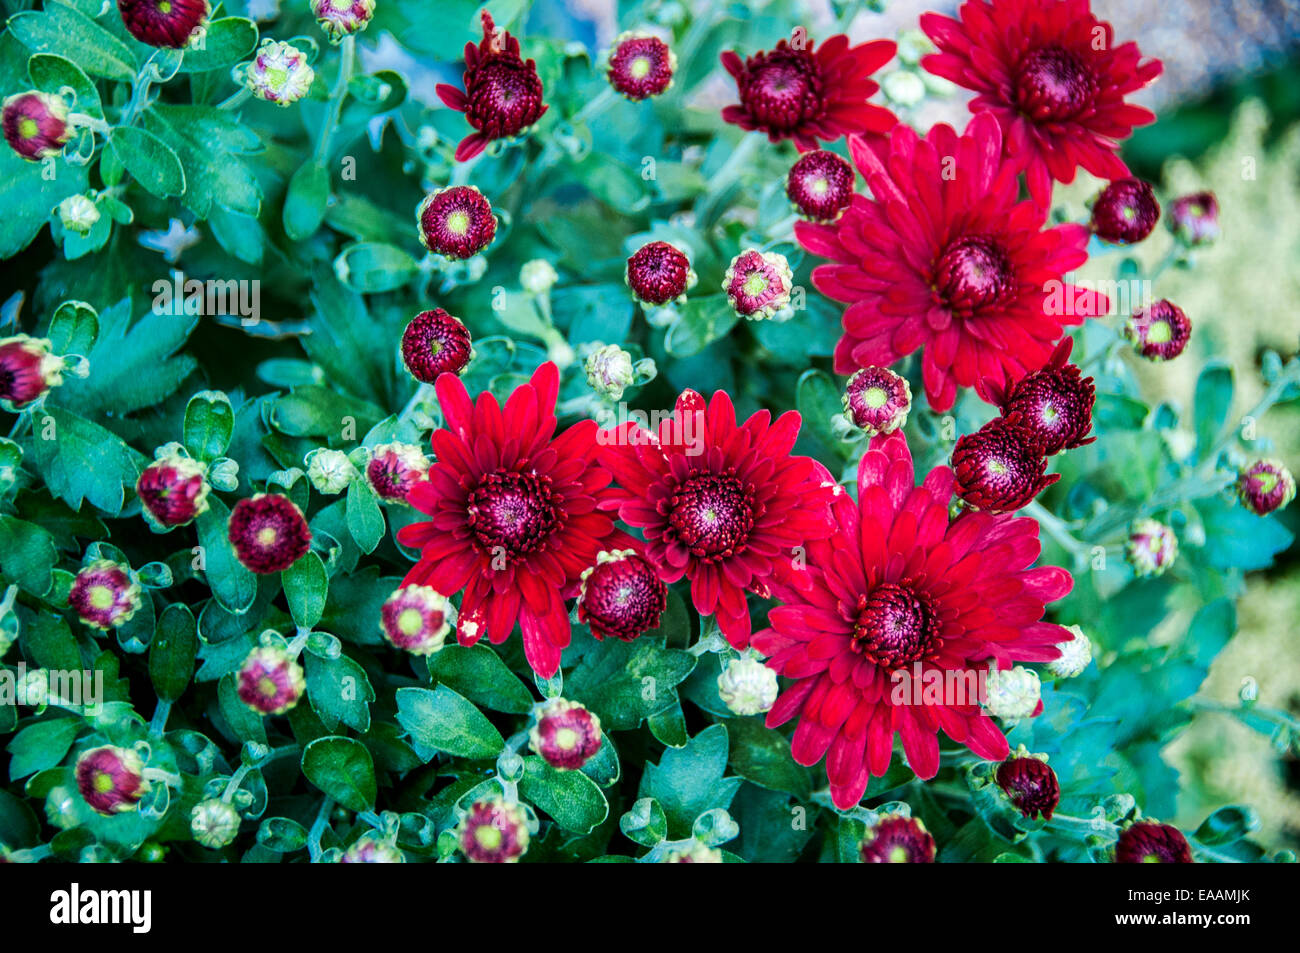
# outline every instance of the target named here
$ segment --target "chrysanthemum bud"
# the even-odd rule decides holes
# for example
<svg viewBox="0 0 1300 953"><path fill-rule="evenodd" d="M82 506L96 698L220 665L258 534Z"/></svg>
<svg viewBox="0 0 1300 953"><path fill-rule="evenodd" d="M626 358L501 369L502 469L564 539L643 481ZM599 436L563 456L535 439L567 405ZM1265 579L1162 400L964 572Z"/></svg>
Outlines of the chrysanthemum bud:
<svg viewBox="0 0 1300 953"><path fill-rule="evenodd" d="M627 259L625 279L635 298L645 305L661 306L673 301L684 300L686 293L695 284L697 279L686 254L667 242L654 241L644 245Z"/></svg>
<svg viewBox="0 0 1300 953"><path fill-rule="evenodd" d="M1287 506L1296 496L1296 480L1281 460L1271 459L1258 460L1240 471L1236 483L1236 491L1243 506L1257 515L1263 516Z"/></svg>
<svg viewBox="0 0 1300 953"><path fill-rule="evenodd" d="M10 96L4 100L2 110L2 125L4 137L12 149L23 159L36 161L59 154L71 136L72 130L68 123L68 108L61 96L37 91L30 91Z"/></svg>
<svg viewBox="0 0 1300 953"><path fill-rule="evenodd" d="M12 409L22 408L44 396L54 387L63 384L64 360L51 352L51 341L22 334L0 340L0 401Z"/></svg>
<svg viewBox="0 0 1300 953"><path fill-rule="evenodd" d="M314 80L315 74L304 53L288 43L267 38L263 40L245 73L245 86L257 97L280 106L286 107L300 100L308 94Z"/></svg>
<svg viewBox="0 0 1300 953"><path fill-rule="evenodd" d="M375 835L364 835L346 849L340 858L339 863L369 863L388 864L405 863L405 856L395 845L384 840Z"/></svg>
<svg viewBox="0 0 1300 953"><path fill-rule="evenodd" d="M237 693L239 698L254 711L264 715L276 715L285 713L296 705L305 690L306 684L302 666L283 648L273 645L256 647L246 656L237 674Z"/></svg>
<svg viewBox="0 0 1300 953"><path fill-rule="evenodd" d="M343 492L359 473L356 467L344 451L322 448L308 454L307 477L318 492L331 495Z"/></svg>
<svg viewBox="0 0 1300 953"><path fill-rule="evenodd" d="M588 385L600 396L612 401L620 401L626 388L634 382L636 377L631 355L616 344L601 346L586 358L585 368Z"/></svg>
<svg viewBox="0 0 1300 953"><path fill-rule="evenodd" d="M547 293L557 282L559 276L551 262L545 259L533 259L526 262L521 266L519 278L521 287L530 294L539 295Z"/></svg>
<svg viewBox="0 0 1300 953"><path fill-rule="evenodd" d="M289 498L278 494L258 494L237 502L230 516L228 536L241 563L255 573L269 574L286 570L309 551L311 543L311 531L303 514Z"/></svg>
<svg viewBox="0 0 1300 953"><path fill-rule="evenodd" d="M147 515L164 529L185 525L207 510L209 487L203 465L191 458L178 453L169 453L157 459L143 470L136 483L136 492Z"/></svg>
<svg viewBox="0 0 1300 953"><path fill-rule="evenodd" d="M863 430L868 437L892 433L905 425L911 408L911 392L908 380L886 368L873 366L857 370L849 380L841 399L847 419L855 426Z"/></svg>
<svg viewBox="0 0 1300 953"><path fill-rule="evenodd" d="M609 54L607 76L612 87L628 99L638 101L662 94L671 86L677 66L676 56L665 42L652 35L625 31L615 39Z"/></svg>
<svg viewBox="0 0 1300 953"><path fill-rule="evenodd" d="M1153 361L1171 360L1181 354L1189 341L1192 329L1192 323L1183 310L1168 300L1162 299L1147 308L1140 308L1131 315L1126 324L1124 332L1125 336L1134 343L1135 348L1141 356Z"/></svg>
<svg viewBox="0 0 1300 953"><path fill-rule="evenodd" d="M748 716L768 712L775 703L779 690L776 672L761 661L753 657L745 656L730 660L717 679L717 688L720 697L729 710L740 716Z"/></svg>
<svg viewBox="0 0 1300 953"><path fill-rule="evenodd" d="M1025 818L1050 820L1060 800L1060 789L1056 774L1048 764L1046 755L1030 754L1022 744L1017 751L998 766L996 780L998 785Z"/></svg>
<svg viewBox="0 0 1300 953"><path fill-rule="evenodd" d="M1115 863L1192 863L1193 859L1190 847L1185 837L1177 828L1152 821L1141 821L1133 824L1121 832L1115 847Z"/></svg>
<svg viewBox="0 0 1300 953"><path fill-rule="evenodd" d="M912 71L899 69L889 72L882 77L880 83L882 92L891 103L906 108L914 106L923 100L927 91L925 82L920 75Z"/></svg>
<svg viewBox="0 0 1300 953"><path fill-rule="evenodd" d="M1159 219L1160 208L1151 185L1135 178L1125 178L1110 182L1094 199L1092 214L1092 229L1104 241L1114 244L1129 244L1141 241L1151 233Z"/></svg>
<svg viewBox="0 0 1300 953"><path fill-rule="evenodd" d="M495 238L497 219L487 198L475 186L461 185L442 189L429 194L422 202L417 213L421 241L429 251L459 260L469 259L484 250Z"/></svg>
<svg viewBox="0 0 1300 953"><path fill-rule="evenodd" d="M1220 235L1219 208L1216 197L1213 192L1206 191L1178 197L1168 207L1167 224L1177 239L1186 246L1193 247L1209 244L1217 240Z"/></svg>
<svg viewBox="0 0 1300 953"><path fill-rule="evenodd" d="M1067 627L1074 637L1067 641L1057 643L1056 647L1061 653L1060 657L1047 663L1047 667L1052 674L1061 678L1075 677L1083 672L1091 662L1093 654L1092 646L1088 637L1078 625Z"/></svg>
<svg viewBox="0 0 1300 953"><path fill-rule="evenodd" d="M786 259L778 253L749 250L734 257L724 276L723 288L736 314L751 320L770 318L790 303L793 280L793 274Z"/></svg>
<svg viewBox="0 0 1300 953"><path fill-rule="evenodd" d="M649 630L657 628L666 605L667 587L648 561L633 550L600 551L595 564L581 574L581 589L577 606L579 620L589 625L593 636L600 640L609 637L630 641Z"/></svg>
<svg viewBox="0 0 1300 953"><path fill-rule="evenodd" d="M689 843L676 847L665 852L659 863L687 863L691 864L706 863L724 863L721 852L716 848L710 847L701 841L692 839Z"/></svg>
<svg viewBox="0 0 1300 953"><path fill-rule="evenodd" d="M515 863L526 852L530 837L527 821L518 805L508 804L497 797L474 802L465 814L457 828L458 845L471 863Z"/></svg>
<svg viewBox="0 0 1300 953"><path fill-rule="evenodd" d="M128 567L107 559L99 559L82 568L76 575L68 596L68 604L86 625L99 630L107 630L119 627L131 619L141 605L141 588L132 578Z"/></svg>
<svg viewBox="0 0 1300 953"><path fill-rule="evenodd" d="M599 718L579 703L556 697L539 707L529 734L529 747L552 767L561 770L577 770L599 751L603 737Z"/></svg>
<svg viewBox="0 0 1300 953"><path fill-rule="evenodd" d="M181 49L205 34L210 8L208 0L117 0L117 5L127 31L136 39L148 45L161 48Z"/></svg>
<svg viewBox="0 0 1300 953"><path fill-rule="evenodd" d="M1125 555L1138 577L1160 576L1175 562L1178 552L1178 539L1171 528L1153 519L1145 518L1137 521L1132 525L1125 546Z"/></svg>
<svg viewBox="0 0 1300 953"><path fill-rule="evenodd" d="M428 476L429 462L423 451L416 445L395 442L376 446L373 450L365 471L367 482L380 500L395 503L405 503L412 487Z"/></svg>
<svg viewBox="0 0 1300 953"><path fill-rule="evenodd" d="M96 812L107 817L136 809L139 802L151 786L144 776L144 765L135 750L109 745L89 749L78 758L74 773L78 789L88 805Z"/></svg>
<svg viewBox="0 0 1300 953"><path fill-rule="evenodd" d="M346 36L365 30L373 17L375 6L375 0L312 0L311 8L320 28L333 43L338 43Z"/></svg>
<svg viewBox="0 0 1300 953"><path fill-rule="evenodd" d="M381 606L380 627L385 638L395 647L417 655L430 655L441 650L451 627L451 611L448 599L429 586L409 585L397 589Z"/></svg>
<svg viewBox="0 0 1300 953"><path fill-rule="evenodd" d="M215 850L226 847L234 841L238 833L241 821L238 811L229 803L219 798L210 798L197 803L191 811L191 831L195 841L204 847Z"/></svg>
<svg viewBox="0 0 1300 953"><path fill-rule="evenodd" d="M975 433L959 437L953 452L952 465L957 479L957 495L971 507L993 513L1013 512L1027 505L1045 488L1059 479L1059 474L1046 475L1047 461L1037 437L1021 423L1019 415L1014 414L992 420Z"/></svg>
<svg viewBox="0 0 1300 953"><path fill-rule="evenodd" d="M1046 366L1026 375L1010 387L1000 403L1005 415L1017 414L1020 424L1038 438L1044 454L1051 455L1093 442L1088 436L1092 426L1092 412L1095 401L1095 387L1092 377L1082 378L1078 366L1066 362L1073 342L1067 337L1057 348Z"/></svg>
<svg viewBox="0 0 1300 953"><path fill-rule="evenodd" d="M440 308L419 312L407 325L403 333L401 348L403 361L409 373L422 383L433 383L443 373L462 374L473 356L472 340L469 331L461 321Z"/></svg>
<svg viewBox="0 0 1300 953"><path fill-rule="evenodd" d="M988 715L1006 719L1017 719L1033 715L1041 700L1041 685L1038 673L1021 665L1005 670L996 669L987 674L984 705Z"/></svg>
<svg viewBox="0 0 1300 953"><path fill-rule="evenodd" d="M101 217L97 204L85 194L74 194L61 201L57 208L60 222L65 230L83 236L88 234Z"/></svg>
<svg viewBox="0 0 1300 953"><path fill-rule="evenodd" d="M859 847L862 863L934 863L936 853L934 840L920 819L907 817L900 814L887 814L868 829Z"/></svg>
<svg viewBox="0 0 1300 953"><path fill-rule="evenodd" d="M853 169L846 160L833 152L818 150L806 153L795 162L787 174L786 195L804 218L819 222L830 222L836 220L853 199L855 181Z"/></svg>

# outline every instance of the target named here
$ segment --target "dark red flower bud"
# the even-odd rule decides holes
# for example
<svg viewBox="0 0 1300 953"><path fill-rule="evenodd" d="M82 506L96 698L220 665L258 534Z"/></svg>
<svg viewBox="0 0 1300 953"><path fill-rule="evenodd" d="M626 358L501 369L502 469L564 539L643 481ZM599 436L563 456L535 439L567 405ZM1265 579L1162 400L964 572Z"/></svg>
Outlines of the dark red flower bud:
<svg viewBox="0 0 1300 953"><path fill-rule="evenodd" d="M107 559L99 559L82 568L76 575L68 596L68 604L85 624L95 629L106 630L119 627L131 619L142 604L141 587L131 578L128 567Z"/></svg>
<svg viewBox="0 0 1300 953"><path fill-rule="evenodd" d="M628 32L622 34L615 39L609 55L607 75L609 82L615 90L629 99L639 101L665 92L671 85L677 65L675 56L667 44L655 36Z"/></svg>
<svg viewBox="0 0 1300 953"><path fill-rule="evenodd" d="M1059 479L1059 474L1045 475L1047 461L1037 437L1021 423L1018 414L994 419L975 433L963 436L958 440L952 456L952 465L957 479L957 493L970 507L994 513L1012 512L1026 506L1045 488Z"/></svg>
<svg viewBox="0 0 1300 953"><path fill-rule="evenodd" d="M1220 236L1219 209L1216 197L1213 192L1205 191L1179 197L1169 205L1166 221L1170 229L1181 242L1192 247L1211 243Z"/></svg>
<svg viewBox="0 0 1300 953"><path fill-rule="evenodd" d="M547 702L538 710L529 735L531 749L552 767L561 770L578 770L600 750L603 737L599 718L580 704L560 698L556 698Z"/></svg>
<svg viewBox="0 0 1300 953"><path fill-rule="evenodd" d="M210 8L208 0L117 0L117 5L127 31L140 42L156 47L178 49L184 47L196 36L202 36L206 29Z"/></svg>
<svg viewBox="0 0 1300 953"><path fill-rule="evenodd" d="M583 572L577 609L579 620L588 624L594 637L601 639L612 637L630 641L647 631L656 628L666 607L666 586L646 559L632 550L599 552L596 564Z"/></svg>
<svg viewBox="0 0 1300 953"><path fill-rule="evenodd" d="M144 766L138 754L130 749L109 745L86 750L77 760L74 772L78 789L89 806L97 813L108 816L136 809L138 803L151 786L144 776Z"/></svg>
<svg viewBox="0 0 1300 953"><path fill-rule="evenodd" d="M1152 821L1142 821L1132 825L1120 833L1115 849L1115 863L1193 863L1190 847L1185 837L1177 828Z"/></svg>
<svg viewBox="0 0 1300 953"><path fill-rule="evenodd" d="M849 420L869 437L893 433L905 424L911 407L910 386L905 378L886 368L873 366L858 370L850 379L842 396L842 404Z"/></svg>
<svg viewBox="0 0 1300 953"><path fill-rule="evenodd" d="M833 222L851 202L855 183L854 171L847 161L833 152L819 150L807 153L795 162L787 176L786 194L802 216L813 221Z"/></svg>
<svg viewBox="0 0 1300 953"><path fill-rule="evenodd" d="M1032 819L1039 817L1049 821L1060 800L1060 789L1056 774L1043 757L1032 756L1022 748L1011 757L1001 763L996 771L996 781L1011 802L1025 818Z"/></svg>
<svg viewBox="0 0 1300 953"><path fill-rule="evenodd" d="M462 374L473 356L471 334L462 322L442 309L438 308L418 313L408 324L403 333L401 348L404 364L413 377L424 383L433 383L443 373Z"/></svg>
<svg viewBox="0 0 1300 953"><path fill-rule="evenodd" d="M306 688L304 671L300 663L281 647L273 645L264 645L252 650L244 660L237 674L237 696L254 711L264 715L283 714L296 705Z"/></svg>
<svg viewBox="0 0 1300 953"><path fill-rule="evenodd" d="M203 466L193 459L177 454L171 454L155 461L143 470L136 484L136 491L145 510L161 527L170 528L185 525L207 509L207 497L209 490Z"/></svg>
<svg viewBox="0 0 1300 953"><path fill-rule="evenodd" d="M689 260L685 254L669 243L655 240L643 246L627 259L626 282L636 298L644 304L658 306L683 298L696 279Z"/></svg>
<svg viewBox="0 0 1300 953"><path fill-rule="evenodd" d="M52 354L50 340L20 335L0 340L0 399L15 409L22 408L47 394L51 388L61 384L64 360Z"/></svg>
<svg viewBox="0 0 1300 953"><path fill-rule="evenodd" d="M1258 460L1240 471L1235 488L1243 506L1257 515L1264 516L1286 506L1296 497L1297 488L1295 479L1281 460L1269 458Z"/></svg>
<svg viewBox="0 0 1300 953"><path fill-rule="evenodd" d="M1022 425L1037 437L1045 454L1050 455L1090 443L1096 438L1087 437L1092 425L1092 412L1095 400L1094 378L1082 378L1078 366L1066 362L1074 342L1068 336L1057 347L1048 363L1040 370L1027 374L996 399L1005 414L1018 414Z"/></svg>
<svg viewBox="0 0 1300 953"><path fill-rule="evenodd" d="M417 215L422 243L430 251L455 259L468 259L485 249L495 237L497 222L488 199L474 186L453 186L430 194L421 203Z"/></svg>
<svg viewBox="0 0 1300 953"><path fill-rule="evenodd" d="M13 150L21 157L30 161L37 161L59 153L73 132L68 124L68 108L61 96L35 91L12 95L3 101L2 124L4 137Z"/></svg>
<svg viewBox="0 0 1300 953"><path fill-rule="evenodd" d="M385 502L405 503L413 486L428 476L429 462L421 449L415 445L394 442L375 447L366 467L365 474L368 483L379 499Z"/></svg>
<svg viewBox="0 0 1300 953"><path fill-rule="evenodd" d="M1133 342L1138 353L1145 358L1155 361L1171 360L1182 353L1190 339L1192 323L1183 310L1168 300L1162 299L1148 307L1139 309L1130 316L1124 331L1125 336Z"/></svg>
<svg viewBox="0 0 1300 953"><path fill-rule="evenodd" d="M1151 185L1135 178L1125 178L1110 182L1093 201L1092 228L1101 240L1114 244L1129 244L1142 241L1153 231L1160 215L1160 208Z"/></svg>
<svg viewBox="0 0 1300 953"><path fill-rule="evenodd" d="M879 822L868 830L860 846L861 859L865 863L934 863L936 853L934 839L919 819L894 814L884 816Z"/></svg>
<svg viewBox="0 0 1300 953"><path fill-rule="evenodd" d="M515 863L526 851L531 837L524 815L518 805L506 803L497 797L474 802L466 813L456 830L461 850L471 863Z"/></svg>
<svg viewBox="0 0 1300 953"><path fill-rule="evenodd" d="M255 573L267 574L284 571L309 551L312 537L310 529L303 514L289 498L279 494L258 494L250 498L241 499L235 506L230 516L228 536L241 563Z"/></svg>

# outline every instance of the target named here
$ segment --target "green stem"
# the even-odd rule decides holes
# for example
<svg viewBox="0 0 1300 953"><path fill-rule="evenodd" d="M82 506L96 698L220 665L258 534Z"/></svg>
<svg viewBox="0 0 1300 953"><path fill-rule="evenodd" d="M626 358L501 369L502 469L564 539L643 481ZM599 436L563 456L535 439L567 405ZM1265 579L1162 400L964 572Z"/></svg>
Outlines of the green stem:
<svg viewBox="0 0 1300 953"><path fill-rule="evenodd" d="M308 835L307 845L311 861L315 863L319 861L322 852L321 845L321 840L328 825L329 816L334 804L333 799L327 796L323 800L317 816Z"/></svg>
<svg viewBox="0 0 1300 953"><path fill-rule="evenodd" d="M160 737L164 734L166 722L170 713L172 706L172 702L165 699L159 699L153 716L150 723L149 733L153 736Z"/></svg>
<svg viewBox="0 0 1300 953"><path fill-rule="evenodd" d="M246 86L242 86L241 88L217 105L216 108L222 110L229 110L234 109L241 105L252 97L252 91Z"/></svg>
<svg viewBox="0 0 1300 953"><path fill-rule="evenodd" d="M314 156L316 162L323 163L328 157L331 140L336 129L341 115L342 107L354 69L355 59L355 34L346 35L340 45L340 58L339 73L327 109L326 120L322 127Z"/></svg>
<svg viewBox="0 0 1300 953"><path fill-rule="evenodd" d="M1035 519L1043 530L1065 549L1073 555L1077 565L1082 565L1088 558L1090 547L1075 537L1066 523L1050 512L1037 501L1033 501L1021 510L1023 514Z"/></svg>

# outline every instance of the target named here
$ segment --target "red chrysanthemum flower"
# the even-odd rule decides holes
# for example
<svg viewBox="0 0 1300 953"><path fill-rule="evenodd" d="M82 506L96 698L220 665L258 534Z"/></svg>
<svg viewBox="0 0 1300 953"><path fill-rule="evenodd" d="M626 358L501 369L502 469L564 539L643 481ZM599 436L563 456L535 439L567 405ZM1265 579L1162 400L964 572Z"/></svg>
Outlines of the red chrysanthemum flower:
<svg viewBox="0 0 1300 953"><path fill-rule="evenodd" d="M133 617L142 604L142 588L131 577L129 567L107 559L97 559L82 568L76 575L67 598L67 603L87 626L104 631L122 626Z"/></svg>
<svg viewBox="0 0 1300 953"><path fill-rule="evenodd" d="M195 460L177 453L164 456L145 468L137 480L136 492L144 508L161 528L171 528L185 525L207 510L209 487L205 475L205 468Z"/></svg>
<svg viewBox="0 0 1300 953"><path fill-rule="evenodd" d="M986 760L1002 761L1010 751L1005 738L979 704L978 675L992 664L1004 670L1017 661L1047 662L1060 656L1056 645L1073 637L1064 627L1040 621L1046 604L1065 595L1073 585L1069 572L1055 567L1028 568L1039 556L1038 526L1033 520L968 511L950 521L949 510L956 482L948 467L936 467L917 487L907 442L900 432L876 438L858 466L858 504L844 495L835 502L836 533L832 538L808 544L806 571L773 588L780 605L769 613L770 628L754 635L753 645L777 672L793 681L766 718L770 728L800 717L791 745L796 762L811 766L824 756L833 802L844 810L860 801L870 776L884 776L892 758L894 734L900 735L909 766L922 779L934 778L939 766L938 730ZM946 688L940 704L921 686L937 677Z"/></svg>
<svg viewBox="0 0 1300 953"><path fill-rule="evenodd" d="M530 838L530 832L523 813L518 804L508 803L498 797L490 797L472 804L456 828L457 841L467 860L472 863L516 863L527 850Z"/></svg>
<svg viewBox="0 0 1300 953"><path fill-rule="evenodd" d="M375 447L365 469L365 476L368 484L382 502L405 503L410 490L427 475L430 463L417 445L394 442Z"/></svg>
<svg viewBox="0 0 1300 953"><path fill-rule="evenodd" d="M907 380L889 369L880 367L866 367L856 372L849 380L842 396L842 404L848 419L869 437L891 433L904 426L911 408L911 390Z"/></svg>
<svg viewBox="0 0 1300 953"><path fill-rule="evenodd" d="M579 703L560 698L554 698L544 703L537 711L529 736L530 748L556 770L578 770L599 751L603 742L603 735L599 718Z"/></svg>
<svg viewBox="0 0 1300 953"><path fill-rule="evenodd" d="M1043 489L1059 480L1060 474L1046 475L1047 460L1037 434L1023 424L1018 414L993 419L976 432L959 437L952 455L952 465L957 481L956 494L971 507L993 513L1009 513L1028 505Z"/></svg>
<svg viewBox="0 0 1300 953"><path fill-rule="evenodd" d="M1115 847L1115 863L1192 863L1193 859L1190 847L1185 837L1177 828L1152 821L1142 821L1132 825L1121 832Z"/></svg>
<svg viewBox="0 0 1300 953"><path fill-rule="evenodd" d="M1264 516L1288 505L1295 497L1297 489L1295 478L1280 459L1268 458L1257 460L1239 471L1235 487L1239 500L1246 509L1259 516Z"/></svg>
<svg viewBox="0 0 1300 953"><path fill-rule="evenodd" d="M0 120L5 140L18 155L27 161L37 161L58 154L71 136L73 131L68 122L69 114L67 104L60 96L37 91L29 91L11 96L4 100Z"/></svg>
<svg viewBox="0 0 1300 953"><path fill-rule="evenodd" d="M888 109L866 102L880 87L868 77L891 59L897 48L893 41L880 40L851 47L847 36L839 33L815 48L812 40L801 36L797 45L782 39L772 51L759 52L743 61L733 50L721 53L721 63L736 81L741 102L722 109L722 118L747 130L762 130L773 143L792 138L801 152L818 148L818 140L832 141L846 135L887 132L898 120Z"/></svg>
<svg viewBox="0 0 1300 953"><path fill-rule="evenodd" d="M459 260L471 258L490 245L496 235L497 221L489 201L475 186L462 185L440 189L426 196L417 210L417 219L421 242L429 251Z"/></svg>
<svg viewBox="0 0 1300 953"><path fill-rule="evenodd" d="M467 42L465 50L464 90L445 84L438 84L435 91L448 107L464 113L468 122L477 131L459 142L455 155L457 161L466 161L475 157L493 140L515 136L538 121L549 107L543 101L544 90L533 59L521 60L519 41L508 32L497 32L492 18L485 9L482 14L483 39L477 46Z"/></svg>
<svg viewBox="0 0 1300 953"><path fill-rule="evenodd" d="M862 863L934 863L936 854L936 846L933 837L919 819L893 814L884 817L876 824L869 828L859 847Z"/></svg>
<svg viewBox="0 0 1300 953"><path fill-rule="evenodd" d="M1061 341L1044 367L1027 375L1008 387L1004 382L986 381L985 386L991 400L1007 415L1017 414L1022 426L1031 431L1040 443L1044 454L1051 455L1091 443L1096 438L1087 436L1092 426L1092 412L1095 401L1095 388L1093 377L1082 378L1079 367L1067 361L1073 346L1073 339L1066 337Z"/></svg>
<svg viewBox="0 0 1300 953"><path fill-rule="evenodd" d="M677 65L675 56L667 44L655 36L628 32L619 35L613 43L608 60L607 78L614 89L630 100L639 101L662 94L671 86Z"/></svg>
<svg viewBox="0 0 1300 953"><path fill-rule="evenodd" d="M253 710L264 715L282 714L293 708L301 698L306 688L304 671L300 663L283 648L274 645L256 647L246 656L236 675L236 689L238 697Z"/></svg>
<svg viewBox="0 0 1300 953"><path fill-rule="evenodd" d="M1113 27L1091 13L1089 0L969 0L958 11L959 20L928 12L920 18L920 26L941 51L921 59L922 68L978 93L969 105L972 112L990 112L1001 126L1007 155L1026 172L1031 194L1040 207L1049 205L1052 180L1072 183L1078 166L1103 179L1125 178L1130 171L1117 154L1119 140L1129 137L1133 128L1156 121L1151 111L1125 102L1125 97L1152 82L1163 70L1160 60L1143 60L1135 42L1115 46Z"/></svg>
<svg viewBox="0 0 1300 953"><path fill-rule="evenodd" d="M642 246L627 259L625 279L635 298L645 304L659 306L682 298L697 279L686 254L671 244L663 241L653 241Z"/></svg>
<svg viewBox="0 0 1300 953"><path fill-rule="evenodd" d="M1220 235L1219 208L1216 196L1212 192L1205 191L1177 197L1169 206L1166 222L1170 229L1179 240L1190 247L1194 247L1214 242Z"/></svg>
<svg viewBox="0 0 1300 953"><path fill-rule="evenodd" d="M1098 193L1093 202L1091 224L1093 230L1101 240L1111 244L1123 245L1141 242L1153 231L1160 217L1160 207L1150 183L1131 177L1110 182Z"/></svg>
<svg viewBox="0 0 1300 953"><path fill-rule="evenodd" d="M766 594L770 583L785 574L808 542L830 534L830 504L835 484L827 470L811 458L790 456L802 418L789 411L772 424L769 412L760 411L738 426L731 398L723 391L716 392L706 410L701 395L689 390L680 395L673 416L662 422L656 435L630 421L602 435L601 460L621 485L615 504L623 522L644 529L646 557L659 566L668 582L690 577L693 603L701 614L715 614L723 635L737 649L748 645L752 628L745 590Z"/></svg>
<svg viewBox="0 0 1300 953"><path fill-rule="evenodd" d="M635 550L599 552L595 563L582 573L580 594L577 607L579 621L588 624L592 635L599 640L610 637L631 641L647 631L658 627L666 605L667 588L652 565Z"/></svg>
<svg viewBox="0 0 1300 953"><path fill-rule="evenodd" d="M851 137L850 151L875 200L857 195L834 226L797 222L794 233L804 248L833 262L813 269L813 282L826 296L849 305L842 318L845 333L835 352L835 371L844 374L871 365L887 366L922 347L923 385L932 408L942 411L952 408L958 386L983 388L983 378L1017 378L1046 362L1064 326L1106 312L1106 297L1065 284L1061 276L1086 261L1087 227L1076 224L1043 229L1047 213L1030 201L1018 202L1018 186L1012 166L1000 161L1001 131L991 116L976 115L960 138L948 125L936 124L923 140L902 123L877 148Z"/></svg>
<svg viewBox="0 0 1300 953"><path fill-rule="evenodd" d="M1004 761L998 766L995 777L997 783L1017 810L1027 819L1042 818L1049 821L1060 800L1059 781L1054 771L1047 763L1044 757L1030 755L1023 748L1016 755Z"/></svg>
<svg viewBox="0 0 1300 953"><path fill-rule="evenodd" d="M267 574L284 571L310 550L312 535L304 515L288 497L277 494L257 494L252 497L239 500L231 512L227 535L241 564L257 574Z"/></svg>
<svg viewBox="0 0 1300 953"><path fill-rule="evenodd" d="M854 192L855 176L851 165L837 154L822 149L805 154L794 163L787 176L786 194L802 216L810 220L825 222L834 221L850 203Z"/></svg>
<svg viewBox="0 0 1300 953"><path fill-rule="evenodd" d="M144 765L135 750L109 745L86 750L77 760L74 773L78 789L89 806L98 814L109 816L137 809L139 802L150 789L150 783L144 776Z"/></svg>
<svg viewBox="0 0 1300 953"><path fill-rule="evenodd" d="M1190 340L1193 325L1183 309L1166 299L1162 299L1145 308L1140 308L1131 315L1124 328L1124 336L1133 342L1135 348L1142 357L1154 361L1172 360L1181 354Z"/></svg>
<svg viewBox="0 0 1300 953"><path fill-rule="evenodd" d="M407 325L402 335L401 348L403 362L409 373L422 383L433 383L443 373L462 374L473 356L472 339L469 331L461 321L441 308L419 312Z"/></svg>
<svg viewBox="0 0 1300 953"><path fill-rule="evenodd" d="M208 0L117 0L117 5L127 31L140 42L156 47L178 49L184 47L197 35L205 30L210 8Z"/></svg>
<svg viewBox="0 0 1300 953"><path fill-rule="evenodd" d="M22 334L0 340L0 401L7 405L7 409L19 409L46 395L52 387L60 385L63 380L64 361L51 353L51 342L47 339L38 339Z"/></svg>
<svg viewBox="0 0 1300 953"><path fill-rule="evenodd" d="M401 528L397 540L422 551L420 562L409 571L402 585L428 585L448 596L464 588L457 634L461 644L474 644L486 630L492 644L506 641L518 620L529 665L542 677L551 677L559 667L561 650L570 643L570 623L564 600L576 594L581 576L602 550L624 548L633 541L596 507L614 498L610 474L596 463L597 424L586 419L556 437L555 403L559 387L559 370L549 362L537 369L529 383L516 388L503 409L488 391L472 403L460 378L443 374L435 385L446 426L431 435L437 460L426 479L411 490L407 502L432 518Z"/></svg>

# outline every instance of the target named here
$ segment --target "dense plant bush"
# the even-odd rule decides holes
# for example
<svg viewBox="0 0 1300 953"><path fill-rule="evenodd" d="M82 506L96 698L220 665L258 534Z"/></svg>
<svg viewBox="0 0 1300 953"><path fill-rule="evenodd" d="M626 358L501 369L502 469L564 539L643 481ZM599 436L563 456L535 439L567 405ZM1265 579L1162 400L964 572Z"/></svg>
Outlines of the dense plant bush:
<svg viewBox="0 0 1300 953"><path fill-rule="evenodd" d="M0 255L7 259L0 384L9 436L0 442L0 721L9 763L0 795L0 859L158 861L1245 861L1291 858L1285 839L1235 802L1178 827L1182 778L1163 749L1205 710L1295 747L1296 716L1260 702L1252 680L1230 706L1197 693L1233 635L1247 574L1267 570L1294 539L1278 516L1296 492L1265 415L1300 396L1300 358L1264 351L1258 367L1205 357L1195 340L1231 314L1167 298L1171 275L1214 273L1223 180L1176 195L1131 176L1119 144L1155 116L1130 101L1162 68L1077 1L970 0L954 19L931 13L896 40L848 41L857 2L814 30L801 4L618 3L619 36L603 50L561 4L318 0L273 12L251 2L52 0L11 14L0 39L5 141L0 160ZM1200 361L1191 405L1147 398L1141 377ZM968 124L922 126L923 107L962 88L975 93ZM1076 175L1100 180L1087 210L1063 196Z"/></svg>

